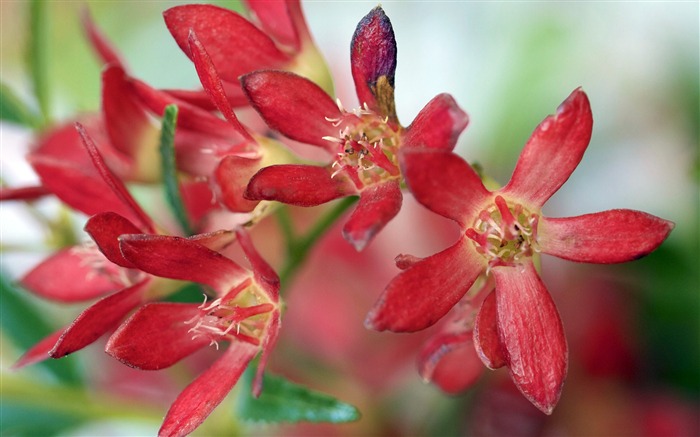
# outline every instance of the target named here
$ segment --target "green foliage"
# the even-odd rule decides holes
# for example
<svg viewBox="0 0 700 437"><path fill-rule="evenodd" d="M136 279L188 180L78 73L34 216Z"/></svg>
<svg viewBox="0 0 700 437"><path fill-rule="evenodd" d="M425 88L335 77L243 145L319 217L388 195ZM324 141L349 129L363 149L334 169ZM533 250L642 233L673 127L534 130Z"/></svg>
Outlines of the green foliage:
<svg viewBox="0 0 700 437"><path fill-rule="evenodd" d="M37 116L31 112L29 108L15 94L7 85L0 83L0 120L26 126L32 128L37 128L40 124Z"/></svg>
<svg viewBox="0 0 700 437"><path fill-rule="evenodd" d="M250 368L243 377L248 381L243 386L244 392L238 404L238 416L243 420L274 423L281 422L288 422L292 423L301 421L338 423L354 421L360 419L360 413L354 406L340 401L328 395L314 391L300 385L293 383L282 377L265 374L263 382L263 391L259 398L255 399L250 394L249 388L255 373Z"/></svg>
<svg viewBox="0 0 700 437"><path fill-rule="evenodd" d="M30 31L29 48L28 52L29 56L28 61L34 93L42 116L45 122L50 119L49 101L48 70L48 45L47 8L48 2L43 0L33 0L30 5Z"/></svg>

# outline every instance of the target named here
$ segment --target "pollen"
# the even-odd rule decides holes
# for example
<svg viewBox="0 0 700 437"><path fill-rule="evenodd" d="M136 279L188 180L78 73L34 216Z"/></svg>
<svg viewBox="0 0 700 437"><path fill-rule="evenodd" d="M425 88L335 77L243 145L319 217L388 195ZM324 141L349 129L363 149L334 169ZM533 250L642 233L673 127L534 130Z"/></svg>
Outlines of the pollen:
<svg viewBox="0 0 700 437"><path fill-rule="evenodd" d="M539 216L530 212L520 204L507 202L502 196L497 196L493 204L481 211L473 226L465 231L466 236L473 240L477 250L481 254L489 261L488 269L500 265L515 266L521 264L524 259L540 251L537 242L537 228Z"/></svg>
<svg viewBox="0 0 700 437"><path fill-rule="evenodd" d="M359 190L366 186L386 180L399 177L399 172L397 151L400 144L400 134L398 126L393 126L386 117L382 117L368 108L367 104L349 111L345 109L339 100L337 101L341 116L334 118L326 118L333 126L338 128L338 135L322 137L327 141L333 143L336 148L336 155L332 165L334 178L342 174L350 178Z"/></svg>

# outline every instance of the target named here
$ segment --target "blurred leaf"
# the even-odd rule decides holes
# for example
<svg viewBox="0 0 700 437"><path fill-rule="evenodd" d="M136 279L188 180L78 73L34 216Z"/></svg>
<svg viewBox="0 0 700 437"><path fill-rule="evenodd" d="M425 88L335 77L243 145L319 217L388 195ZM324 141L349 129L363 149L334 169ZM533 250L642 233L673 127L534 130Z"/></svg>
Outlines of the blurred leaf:
<svg viewBox="0 0 700 437"><path fill-rule="evenodd" d="M29 109L15 94L7 85L0 83L0 120L14 123L34 128L38 127L40 123L37 118Z"/></svg>
<svg viewBox="0 0 700 437"><path fill-rule="evenodd" d="M243 420L267 422L297 422L301 421L338 423L354 421L360 419L360 413L354 406L340 401L328 395L313 391L307 388L289 381L282 377L265 374L263 382L263 391L258 399L251 397L249 388L255 373L250 368L243 377L248 381L244 386L245 393L238 406L238 415Z"/></svg>
<svg viewBox="0 0 700 437"><path fill-rule="evenodd" d="M83 420L78 417L65 414L61 412L38 410L33 405L19 405L8 402L4 399L2 408L0 411L0 435L10 437L52 436L60 434L64 431L80 424Z"/></svg>
<svg viewBox="0 0 700 437"><path fill-rule="evenodd" d="M30 303L28 299L24 298L21 291L11 283L6 274L0 272L0 326L15 345L24 350L29 348L54 331L41 315L37 308ZM81 383L81 378L76 367L75 358L67 357L60 360L47 360L36 365L45 369L60 381L70 384L77 385Z"/></svg>
<svg viewBox="0 0 700 437"><path fill-rule="evenodd" d="M168 105L165 109L163 116L159 151L160 149L164 186L166 194L166 198L171 209L186 235L192 235L192 231L181 196L178 178L174 145L174 140L178 110L177 105Z"/></svg>
<svg viewBox="0 0 700 437"><path fill-rule="evenodd" d="M48 1L42 0L32 0L30 4L29 48L28 53L29 69L31 73L31 78L34 91L41 114L45 122L50 119L49 107L48 66L48 40L47 11Z"/></svg>
<svg viewBox="0 0 700 437"><path fill-rule="evenodd" d="M171 294L164 298L163 301L171 302L184 303L202 303L203 297L203 293L202 288L199 284L193 283L188 283L188 284Z"/></svg>

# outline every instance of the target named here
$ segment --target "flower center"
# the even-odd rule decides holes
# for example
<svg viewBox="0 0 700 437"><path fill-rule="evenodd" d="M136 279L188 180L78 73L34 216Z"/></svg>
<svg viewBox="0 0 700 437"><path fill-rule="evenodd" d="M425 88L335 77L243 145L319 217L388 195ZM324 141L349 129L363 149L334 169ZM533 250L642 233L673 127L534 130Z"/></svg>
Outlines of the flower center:
<svg viewBox="0 0 700 437"><path fill-rule="evenodd" d="M534 252L540 252L536 240L537 227L539 216L529 211L519 204L508 204L503 197L497 196L493 205L482 211L479 215L473 226L465 231L467 237L474 241L477 251L487 258L489 264L488 269L502 265L513 266L519 264L523 258L532 256Z"/></svg>
<svg viewBox="0 0 700 437"><path fill-rule="evenodd" d="M199 307L200 313L185 323L194 325L188 332L193 334L192 340L203 335L210 339L210 345L214 345L218 348L218 340L241 340L258 346L268 324L267 315L273 311L275 306L271 303L261 298L262 294L250 278L249 278L224 296L208 303L206 301Z"/></svg>
<svg viewBox="0 0 700 437"><path fill-rule="evenodd" d="M371 184L400 176L397 153L400 142L399 130L390 125L387 118L383 118L365 105L350 111L345 110L338 99L337 103L341 113L339 118L325 118L340 130L337 137L327 136L322 138L337 145L336 157L332 165L334 171L332 178L342 173L348 176L359 189Z"/></svg>

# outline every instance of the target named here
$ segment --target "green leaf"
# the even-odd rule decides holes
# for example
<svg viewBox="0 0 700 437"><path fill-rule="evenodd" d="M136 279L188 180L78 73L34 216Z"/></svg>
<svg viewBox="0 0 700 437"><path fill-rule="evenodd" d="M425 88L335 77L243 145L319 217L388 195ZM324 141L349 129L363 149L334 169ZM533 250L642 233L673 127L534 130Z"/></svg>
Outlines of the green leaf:
<svg viewBox="0 0 700 437"><path fill-rule="evenodd" d="M47 11L48 1L42 0L34 0L30 3L29 50L29 67L31 74L31 78L34 91L40 111L45 122L50 119L49 107L48 66L48 40Z"/></svg>
<svg viewBox="0 0 700 437"><path fill-rule="evenodd" d="M29 109L6 84L0 82L0 120L18 124L34 128L38 127L40 123L36 115L32 113Z"/></svg>
<svg viewBox="0 0 700 437"><path fill-rule="evenodd" d="M84 419L71 415L58 412L39 410L31 405L16 405L5 400L3 403L3 407L0 411L0 435L7 436L50 436L57 435L65 431L82 423Z"/></svg>
<svg viewBox="0 0 700 437"><path fill-rule="evenodd" d="M282 377L265 374L263 382L263 391L257 400L250 395L250 389L245 391L238 404L238 415L243 420L267 422L288 422L292 423L301 421L338 423L354 421L360 419L360 414L356 407L338 400L330 396L291 382ZM244 386L249 388L255 373L250 368L243 377L248 381Z"/></svg>
<svg viewBox="0 0 700 437"><path fill-rule="evenodd" d="M0 273L0 325L5 333L13 342L18 347L25 350L33 346L55 330L46 322L38 310L22 293L18 288L14 286L5 273ZM81 381L74 357L67 357L60 360L49 360L36 364L51 373L56 379L68 384L78 385Z"/></svg>
<svg viewBox="0 0 700 437"><path fill-rule="evenodd" d="M165 109L162 124L159 150L160 150L163 175L163 181L166 194L166 198L176 218L180 224L185 234L192 235L192 231L184 205L181 196L177 174L177 171L174 146L174 139L178 110L177 105L168 105Z"/></svg>

